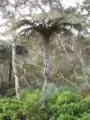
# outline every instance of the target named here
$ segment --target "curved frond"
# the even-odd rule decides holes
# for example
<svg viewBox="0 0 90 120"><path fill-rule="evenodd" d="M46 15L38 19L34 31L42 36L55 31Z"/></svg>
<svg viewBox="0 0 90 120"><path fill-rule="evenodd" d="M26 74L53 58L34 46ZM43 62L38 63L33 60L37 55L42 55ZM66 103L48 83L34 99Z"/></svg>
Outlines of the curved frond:
<svg viewBox="0 0 90 120"><path fill-rule="evenodd" d="M51 19L38 20L34 21L36 20L32 21L27 20L23 19L25 20L21 20L15 23L14 27L13 25L13 30L16 30L21 27L24 27L22 31L21 29L18 35L20 35L20 37L29 36L29 39L32 34L32 30L34 34L35 31L36 32L45 37L49 37L53 35L53 33L59 33L61 32L65 34L66 35L72 35L73 33L74 28L78 33L81 32L79 33L83 32L81 33L86 33L88 32L86 28L80 24L78 23L75 24L67 22L63 22L65 21L65 18L63 17L57 17L59 18ZM25 26L26 25L28 26Z"/></svg>
<svg viewBox="0 0 90 120"><path fill-rule="evenodd" d="M79 32L83 31L88 32L86 28L82 25L78 23L74 24L68 23L61 23L60 26L63 27L71 29L73 28Z"/></svg>
<svg viewBox="0 0 90 120"><path fill-rule="evenodd" d="M18 33L18 35L25 35L29 32L32 31L32 27L27 27L29 28L25 28Z"/></svg>
<svg viewBox="0 0 90 120"><path fill-rule="evenodd" d="M59 31L63 32L61 33L67 36L71 36L72 34L72 32L66 28L63 28L59 30Z"/></svg>
<svg viewBox="0 0 90 120"><path fill-rule="evenodd" d="M34 24L35 23L28 21L30 20L19 20L21 21L17 21L13 26L12 29L15 30L25 25L33 26Z"/></svg>
<svg viewBox="0 0 90 120"><path fill-rule="evenodd" d="M19 32L17 36L18 37L23 40L24 39L28 39L28 40L35 37L36 35L36 31L32 29L33 30L30 30L26 32ZM23 29L23 31L24 31L24 30Z"/></svg>
<svg viewBox="0 0 90 120"><path fill-rule="evenodd" d="M52 26L57 26L55 25L59 26L60 24L60 22L61 24L63 20L64 22L64 17L59 17L53 20L51 20L51 23L48 23Z"/></svg>

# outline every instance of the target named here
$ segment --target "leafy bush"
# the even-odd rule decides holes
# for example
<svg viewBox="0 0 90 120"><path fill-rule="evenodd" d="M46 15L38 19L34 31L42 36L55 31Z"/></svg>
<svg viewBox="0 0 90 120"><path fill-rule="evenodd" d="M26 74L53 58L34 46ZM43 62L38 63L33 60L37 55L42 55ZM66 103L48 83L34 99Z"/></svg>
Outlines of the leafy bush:
<svg viewBox="0 0 90 120"><path fill-rule="evenodd" d="M29 89L25 89L21 90L20 95L20 100L23 101L25 106L27 107L29 105L30 108L30 105L34 104L34 103L37 99L39 95L39 93L40 93L38 89L36 90L32 90L28 88Z"/></svg>
<svg viewBox="0 0 90 120"><path fill-rule="evenodd" d="M38 91L38 90L31 91L28 89L26 90L25 88L22 92L21 90L20 96L20 100L17 100L17 99L13 97L14 98L4 97L2 98L1 96L0 103L0 120L26 120L26 119L28 116L27 112L28 113L26 110L28 109L25 109L29 107L27 106L31 107L29 106L33 105L37 98L39 92Z"/></svg>
<svg viewBox="0 0 90 120"><path fill-rule="evenodd" d="M78 120L83 119L81 120L85 119L89 120L90 118L88 118L88 116L90 112L90 96L87 96L84 98L78 94L74 92L70 91L66 91L62 92L57 92L52 95L49 99L48 108L47 107L48 113L50 113L52 118L53 115L54 117L54 119L52 120Z"/></svg>
<svg viewBox="0 0 90 120"><path fill-rule="evenodd" d="M18 111L20 113L23 109L24 105L23 107L23 102L16 99L7 98L3 98L1 99L0 100L0 120L16 120L18 117ZM22 115L23 117L23 114Z"/></svg>
<svg viewBox="0 0 90 120"><path fill-rule="evenodd" d="M89 95L85 97L84 97L73 91L70 90L66 91L68 90L61 91L63 90L58 90L56 91L52 94L51 95L48 99L48 100L47 104L46 102L40 104L40 103L33 106L28 109L29 113L28 114L30 119L32 118L34 120L89 120L90 118L90 95Z"/></svg>
<svg viewBox="0 0 90 120"><path fill-rule="evenodd" d="M22 91L21 94L20 100L18 100L14 98L4 98L0 99L0 120L90 120L90 95L84 96L84 97L75 92L68 89L63 90L59 89L56 90L56 87L54 86L55 89L52 90L53 87L49 88L54 92L50 92L49 90L50 94L48 94L46 93L48 92L48 90L42 94L39 93L41 92L37 90L35 91L31 91L31 92L28 90ZM47 96L49 97L48 98L46 103L44 100L41 103L41 97L46 99L46 96ZM40 98L38 99L38 95ZM44 95L45 93L46 95L45 95L45 98ZM37 102L37 98L38 100ZM39 101L40 99L40 103Z"/></svg>

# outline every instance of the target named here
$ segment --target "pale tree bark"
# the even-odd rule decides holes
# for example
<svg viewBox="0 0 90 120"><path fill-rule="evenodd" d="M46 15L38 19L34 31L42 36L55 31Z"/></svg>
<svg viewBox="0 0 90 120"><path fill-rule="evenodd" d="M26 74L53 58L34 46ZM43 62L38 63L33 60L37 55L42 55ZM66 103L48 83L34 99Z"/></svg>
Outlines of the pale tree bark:
<svg viewBox="0 0 90 120"><path fill-rule="evenodd" d="M19 99L19 81L17 69L16 66L17 68L16 63L16 51L15 42L16 38L15 40L16 36L16 32L14 31L12 31L12 38L13 36L12 41L12 66L15 80L15 86L16 98ZM16 0L15 1L15 5L14 18L13 19L15 23L16 20ZM12 22L13 24L13 21Z"/></svg>
<svg viewBox="0 0 90 120"><path fill-rule="evenodd" d="M44 84L43 89L46 88L47 84L51 81L50 79L51 71L51 67L50 54L49 40L49 38L47 36L44 40Z"/></svg>
<svg viewBox="0 0 90 120"><path fill-rule="evenodd" d="M16 49L14 41L13 40L12 47L12 64L13 70L15 81L15 86L16 96L19 100L19 79L17 73L18 73L16 67Z"/></svg>

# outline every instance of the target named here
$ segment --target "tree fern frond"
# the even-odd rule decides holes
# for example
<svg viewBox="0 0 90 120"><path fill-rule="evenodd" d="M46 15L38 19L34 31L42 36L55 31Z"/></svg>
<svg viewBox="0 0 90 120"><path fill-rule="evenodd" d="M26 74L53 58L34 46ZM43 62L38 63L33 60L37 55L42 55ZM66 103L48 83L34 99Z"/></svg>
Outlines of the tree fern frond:
<svg viewBox="0 0 90 120"><path fill-rule="evenodd" d="M15 30L25 25L34 26L34 23L29 21L30 20L19 20L21 21L17 21L12 27L13 30Z"/></svg>
<svg viewBox="0 0 90 120"><path fill-rule="evenodd" d="M32 31L32 27L27 27L29 28L25 28L18 33L18 35L24 34L23 35L30 31Z"/></svg>
<svg viewBox="0 0 90 120"><path fill-rule="evenodd" d="M24 39L28 39L28 41L31 37L34 38L36 36L35 31L36 30L31 29L33 30L26 31L28 32L23 32L23 33L20 31L17 36L18 37L23 40ZM24 31L24 30L23 29L23 31Z"/></svg>
<svg viewBox="0 0 90 120"><path fill-rule="evenodd" d="M79 31L84 31L82 30L89 32L87 30L83 25L79 24L72 24L72 25L75 29Z"/></svg>
<svg viewBox="0 0 90 120"><path fill-rule="evenodd" d="M79 32L84 31L88 32L86 28L82 25L78 23L74 24L69 23L65 22L67 23L61 23L60 26L64 28L65 26L67 28L68 26L71 30L73 28Z"/></svg>
<svg viewBox="0 0 90 120"><path fill-rule="evenodd" d="M64 19L64 17L59 17L53 20L50 21L52 22L48 23L52 26L57 26L55 25L59 26L60 24Z"/></svg>
<svg viewBox="0 0 90 120"><path fill-rule="evenodd" d="M71 31L66 28L60 28L59 32L60 31L61 31L63 35L70 36L73 34L72 31Z"/></svg>
<svg viewBox="0 0 90 120"><path fill-rule="evenodd" d="M29 31L33 30L33 31L38 33L42 35L40 36L49 37L53 35L53 33L58 33L62 32L66 35L72 35L74 29L78 32L82 33L80 32L86 33L87 31L85 27L78 23L74 24L68 23L69 22L64 22L64 17L59 17L54 19L50 20L52 19L39 20L33 21L25 20L21 20L17 22L16 23L13 27L14 31L15 30L19 29L17 28L24 27L23 29L23 30L20 31L20 35L22 36L26 35L24 36L30 36L31 34L31 32ZM27 28L26 28L23 26L27 25Z"/></svg>

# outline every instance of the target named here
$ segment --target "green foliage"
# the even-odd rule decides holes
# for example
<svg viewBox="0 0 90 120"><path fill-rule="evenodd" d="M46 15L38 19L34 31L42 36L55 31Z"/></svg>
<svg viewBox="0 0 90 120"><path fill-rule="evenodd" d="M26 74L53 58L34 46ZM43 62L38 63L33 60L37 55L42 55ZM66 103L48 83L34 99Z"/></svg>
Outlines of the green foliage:
<svg viewBox="0 0 90 120"><path fill-rule="evenodd" d="M28 117L28 111L26 111L28 107L29 107L34 104L34 103L36 100L39 93L39 92L40 91L36 90L31 91L33 90L30 91L29 89L25 89L21 90L20 96L20 100L15 99L14 97L12 98L7 97L3 98L1 96L0 103L0 120L26 120L26 114Z"/></svg>
<svg viewBox="0 0 90 120"><path fill-rule="evenodd" d="M66 91L62 92L57 92L52 95L49 100L48 107L49 114L50 112L52 117L54 114L55 118L54 120L77 120L81 119L83 120L83 118L85 115L87 119L88 118L87 120L89 120L88 115L90 112L90 105L89 98L87 97L83 98L83 97L79 95L74 92L68 91Z"/></svg>
<svg viewBox="0 0 90 120"><path fill-rule="evenodd" d="M14 98L2 98L0 99L0 120L8 120L9 118L10 120L27 120L28 119L28 120L30 119L30 120L89 120L90 119L90 95L88 95L84 97L77 93L68 89L69 90L65 89L64 91L63 89L60 88L60 89L58 89L56 90L56 87L54 85L51 85L52 87L50 88L51 89L53 88L53 90L49 90L54 92L51 92L50 96L48 96L48 101L46 102L45 101L42 101L42 102L37 102L37 99L38 99L38 101L40 100L41 97L43 97L44 95L40 93L40 91L38 90L31 91L27 89L27 90L26 89L22 91L21 91L21 97L20 97L20 100L18 100ZM47 92L44 92L44 94L47 94ZM39 96L40 98L38 99Z"/></svg>
<svg viewBox="0 0 90 120"><path fill-rule="evenodd" d="M46 119L53 120L89 120L90 118L90 114L89 116L90 110L90 97L89 95L85 97L85 98L78 94L79 93L73 92L70 90L66 91L68 90L63 91L59 90L61 91L57 91L52 94L49 98L47 103L42 105L41 103L40 105L40 103L33 106L28 110L31 111L29 115L30 118L34 117L33 118L33 120L43 120L41 119L46 120ZM34 115L35 113L35 117ZM43 115L43 119L42 117Z"/></svg>
<svg viewBox="0 0 90 120"><path fill-rule="evenodd" d="M35 119L40 120L48 120L46 119L51 120L89 120L90 118L90 114L89 116L90 110L90 95L88 95L85 97L84 97L77 93L68 89L69 88L64 88L67 90L64 90L60 88L61 89L56 90L56 89L53 90L52 94L48 94L51 96L48 96L47 102L45 101L37 103L32 106L27 108L28 114L28 116L30 119L37 120ZM45 100L47 95L46 96L45 94L47 94L47 92L44 92L44 94L45 95L41 97L44 97L45 96ZM54 89L55 87L55 86L53 87Z"/></svg>
<svg viewBox="0 0 90 120"><path fill-rule="evenodd" d="M18 115L16 114L21 111L22 111L23 106L23 102L20 101L16 99L7 98L4 98L0 99L0 120L11 120L9 119L13 120L17 120ZM23 116L23 113L22 114Z"/></svg>
<svg viewBox="0 0 90 120"><path fill-rule="evenodd" d="M22 91L21 89L20 96L20 100L23 101L24 105L24 107L27 107L29 105L30 108L30 105L34 104L34 103L37 99L39 95L39 90L37 88L37 90L23 89Z"/></svg>

